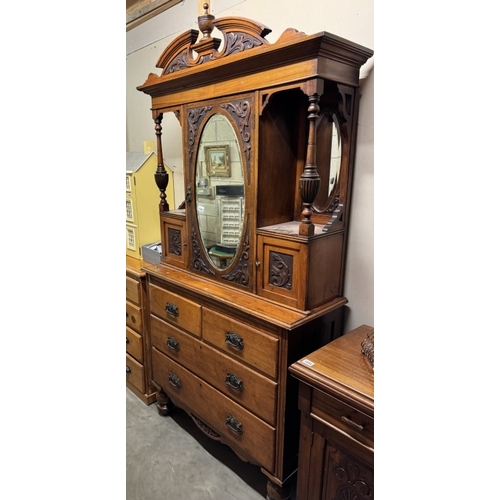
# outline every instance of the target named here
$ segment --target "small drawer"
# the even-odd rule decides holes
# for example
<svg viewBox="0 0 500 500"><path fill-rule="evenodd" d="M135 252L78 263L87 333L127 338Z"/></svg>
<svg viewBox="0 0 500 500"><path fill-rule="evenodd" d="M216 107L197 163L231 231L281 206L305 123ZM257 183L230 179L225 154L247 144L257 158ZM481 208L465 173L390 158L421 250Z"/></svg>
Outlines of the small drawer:
<svg viewBox="0 0 500 500"><path fill-rule="evenodd" d="M278 339L265 334L258 330L250 326L232 318L204 308L203 311L203 338L205 340L234 358L244 362L275 379L277 378L278 355Z"/></svg>
<svg viewBox="0 0 500 500"><path fill-rule="evenodd" d="M151 312L157 316L181 328L182 328L199 337L201 336L201 306L176 294L152 284L150 284L149 293L150 291L150 304Z"/></svg>
<svg viewBox="0 0 500 500"><path fill-rule="evenodd" d="M329 424L343 431L365 445L373 448L374 444L374 418L357 410L351 406L321 391L314 389L312 394L311 407L311 414L319 417Z"/></svg>
<svg viewBox="0 0 500 500"><path fill-rule="evenodd" d="M141 393L145 393L145 387L144 370L143 366L139 363L132 357L126 354L126 378L127 384L130 384L136 387Z"/></svg>
<svg viewBox="0 0 500 500"><path fill-rule="evenodd" d="M152 353L152 362L153 380L162 387L175 404L190 408L203 423L208 426L225 440L231 442L254 458L261 466L270 471L274 470L275 443L276 435L275 429L215 389L188 370L153 348Z"/></svg>
<svg viewBox="0 0 500 500"><path fill-rule="evenodd" d="M256 414L270 424L274 426L276 419L276 405L277 383L202 342L153 316L151 316L151 342L153 346L202 378L232 399Z"/></svg>
<svg viewBox="0 0 500 500"><path fill-rule="evenodd" d="M143 343L142 336L138 334L134 331L128 327L126 327L126 352L132 356L141 363L143 363Z"/></svg>
<svg viewBox="0 0 500 500"><path fill-rule="evenodd" d="M142 318L141 309L137 306L129 302L126 302L126 325L139 333L142 333Z"/></svg>
<svg viewBox="0 0 500 500"><path fill-rule="evenodd" d="M127 276L126 279L126 300L133 302L138 305L140 305L140 286L139 282Z"/></svg>

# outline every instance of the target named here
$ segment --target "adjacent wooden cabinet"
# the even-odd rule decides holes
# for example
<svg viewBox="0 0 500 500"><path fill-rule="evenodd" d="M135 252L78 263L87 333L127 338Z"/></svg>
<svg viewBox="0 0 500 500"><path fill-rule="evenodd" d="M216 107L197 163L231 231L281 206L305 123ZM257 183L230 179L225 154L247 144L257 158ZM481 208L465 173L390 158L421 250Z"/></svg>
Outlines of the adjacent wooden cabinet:
<svg viewBox="0 0 500 500"><path fill-rule="evenodd" d="M289 365L341 335L343 308L348 299L342 296L359 98L359 68L374 53L369 49L326 32L308 35L290 28L272 45L264 38L271 30L259 22L239 17L214 19L205 3L205 14L198 18L199 31L190 29L172 41L157 61L162 74L150 74L138 90L149 95L157 140L158 162L155 178L159 191L159 212L162 240L162 261L156 265L145 264L148 304L146 324L151 337L151 380L157 392L158 411L166 416L173 403L186 410L204 433L229 445L243 459L259 465L268 479L268 499L289 499L291 478L297 470L300 414L297 409L298 383L288 372ZM176 209L165 193L170 180L163 163L163 150L168 147L168 136L162 134L163 115L172 112L182 128L185 201ZM211 36L215 27L223 40Z"/></svg>
<svg viewBox="0 0 500 500"><path fill-rule="evenodd" d="M146 286L145 273L141 270L143 261L127 256L126 261L126 386L146 404L152 404L156 399L155 391L151 389L149 371L149 341L146 333L145 308Z"/></svg>
<svg viewBox="0 0 500 500"><path fill-rule="evenodd" d="M297 494L297 500L325 500L374 499L374 377L371 364L361 350L363 341L373 334L373 327L363 325L291 365L289 371L300 381L299 398L299 407L301 411L301 421Z"/></svg>

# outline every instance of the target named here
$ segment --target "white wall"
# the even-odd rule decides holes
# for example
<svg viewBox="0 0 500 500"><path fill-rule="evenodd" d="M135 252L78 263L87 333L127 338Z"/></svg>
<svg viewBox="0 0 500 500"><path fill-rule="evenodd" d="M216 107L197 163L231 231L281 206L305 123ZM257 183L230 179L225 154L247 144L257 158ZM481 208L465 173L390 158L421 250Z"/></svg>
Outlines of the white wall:
<svg viewBox="0 0 500 500"><path fill-rule="evenodd" d="M374 325L374 219L373 215L374 195L374 75L373 58L362 69L362 74L366 76L361 82L362 94L361 99L349 238L344 293L349 300L347 310L345 332L361 324ZM309 34L326 31L374 49L374 11L373 0L310 0L302 2L293 2L282 0L211 0L209 12L217 17L234 15L248 18L261 22L273 30L266 38L271 44L288 28L294 28ZM187 29L197 29L198 4L199 0L186 0L128 32L126 37L127 57L126 101L127 105L127 150L141 150L143 140L156 140L150 110L150 97L136 90L137 86L143 84L149 73L160 74L155 65L159 57L170 41ZM164 162L174 170L174 183L177 193L180 187L175 184L175 167L182 165L181 151L165 151ZM168 125L162 123L164 141L169 135Z"/></svg>

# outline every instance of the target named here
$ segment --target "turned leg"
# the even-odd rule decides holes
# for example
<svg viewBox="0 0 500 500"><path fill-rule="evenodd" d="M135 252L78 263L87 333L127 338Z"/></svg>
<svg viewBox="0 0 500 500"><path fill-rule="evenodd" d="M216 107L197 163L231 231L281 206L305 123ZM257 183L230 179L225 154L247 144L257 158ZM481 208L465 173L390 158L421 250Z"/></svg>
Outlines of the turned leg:
<svg viewBox="0 0 500 500"><path fill-rule="evenodd" d="M291 494L291 487L289 482L281 486L278 485L268 480L267 485L267 493L266 500L286 500L290 498Z"/></svg>
<svg viewBox="0 0 500 500"><path fill-rule="evenodd" d="M157 397L156 404L158 411L158 413L162 416L168 416L169 414L169 408L170 408L172 404L170 399L167 395L162 389L158 390L157 389L156 399Z"/></svg>

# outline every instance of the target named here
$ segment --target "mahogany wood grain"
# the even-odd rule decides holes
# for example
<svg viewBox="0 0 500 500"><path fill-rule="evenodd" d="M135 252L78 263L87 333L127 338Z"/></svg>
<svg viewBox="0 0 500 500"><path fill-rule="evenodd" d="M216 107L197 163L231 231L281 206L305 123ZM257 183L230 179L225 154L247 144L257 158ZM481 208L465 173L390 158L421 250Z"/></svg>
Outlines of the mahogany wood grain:
<svg viewBox="0 0 500 500"><path fill-rule="evenodd" d="M297 491L297 498L305 500L338 500L349 497L373 499L374 479L374 378L371 366L361 351L361 343L373 331L373 327L363 325L290 365L289 372L300 381L298 406L301 411L301 423Z"/></svg>
<svg viewBox="0 0 500 500"><path fill-rule="evenodd" d="M168 357L153 348L153 377L164 389L169 388L169 396L177 406L186 407L189 413L193 413L227 441L234 443L253 457L254 462L270 470L274 469L274 439L275 429L224 395ZM242 432L240 436L227 425L228 416L235 418L236 422L241 424ZM169 380L169 375L174 375L179 378L179 386L175 388Z"/></svg>
<svg viewBox="0 0 500 500"><path fill-rule="evenodd" d="M203 373L205 379L221 392L231 397L237 402L248 409L252 410L259 416L271 425L276 425L276 405L277 383L265 377L234 359L234 357L226 355L176 328L155 317L151 317L151 334L152 346L192 371ZM236 383L228 384L226 380L229 374L240 380L241 386Z"/></svg>

